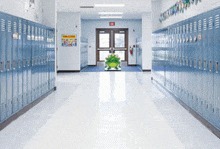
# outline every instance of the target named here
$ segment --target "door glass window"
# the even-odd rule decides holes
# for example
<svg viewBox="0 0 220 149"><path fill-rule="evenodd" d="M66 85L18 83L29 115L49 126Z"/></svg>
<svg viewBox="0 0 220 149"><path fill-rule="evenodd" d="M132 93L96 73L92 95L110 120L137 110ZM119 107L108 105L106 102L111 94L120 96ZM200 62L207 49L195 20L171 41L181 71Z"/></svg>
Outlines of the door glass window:
<svg viewBox="0 0 220 149"><path fill-rule="evenodd" d="M123 34L115 33L115 47L125 47L125 34Z"/></svg>
<svg viewBox="0 0 220 149"><path fill-rule="evenodd" d="M121 59L119 60L125 60L125 51L115 51L115 55L119 55L117 56Z"/></svg>
<svg viewBox="0 0 220 149"><path fill-rule="evenodd" d="M106 59L110 53L108 52L110 51L99 51L99 60L101 61L105 61L105 57Z"/></svg>
<svg viewBox="0 0 220 149"><path fill-rule="evenodd" d="M110 43L109 39L110 41L110 34L108 33L104 34L99 34L99 48L108 48L110 47L109 43Z"/></svg>

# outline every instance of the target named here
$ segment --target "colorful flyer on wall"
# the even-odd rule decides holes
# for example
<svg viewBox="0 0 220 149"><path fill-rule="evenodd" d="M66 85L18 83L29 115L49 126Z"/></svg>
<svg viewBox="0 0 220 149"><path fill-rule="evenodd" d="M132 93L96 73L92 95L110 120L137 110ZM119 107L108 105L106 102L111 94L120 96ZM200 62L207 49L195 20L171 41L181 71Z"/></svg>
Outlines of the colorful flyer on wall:
<svg viewBox="0 0 220 149"><path fill-rule="evenodd" d="M69 47L73 46L77 46L77 40L76 35L62 35L62 46Z"/></svg>

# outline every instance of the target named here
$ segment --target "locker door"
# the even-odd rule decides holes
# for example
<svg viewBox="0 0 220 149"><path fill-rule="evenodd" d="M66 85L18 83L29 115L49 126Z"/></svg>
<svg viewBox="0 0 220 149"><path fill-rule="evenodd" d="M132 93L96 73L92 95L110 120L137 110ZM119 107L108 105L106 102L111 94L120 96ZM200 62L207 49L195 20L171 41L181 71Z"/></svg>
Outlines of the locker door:
<svg viewBox="0 0 220 149"><path fill-rule="evenodd" d="M190 49L189 51L190 47L189 49L190 43L189 39L190 37L190 24L189 20L186 20L186 36L185 51L184 49L185 55L185 61L186 69L185 67L186 71L186 77L185 75L186 81L186 104L189 105L190 99L189 95L190 89L190 68L189 57L190 57L189 53Z"/></svg>
<svg viewBox="0 0 220 149"><path fill-rule="evenodd" d="M215 20L214 24L214 63L214 97L214 124L219 130L220 128L220 115L219 111L220 107L220 90L219 92L220 86L220 76L219 72L220 54L220 28L219 24L220 18L219 20L220 14L220 9L217 9L214 14L215 14L214 19Z"/></svg>
<svg viewBox="0 0 220 149"><path fill-rule="evenodd" d="M186 89L187 91L186 83L187 79L186 81L186 61L185 57L186 59L185 51L186 47L185 49L186 43L186 23L187 22L183 21L183 27L182 42L182 55L181 53L182 59L182 86L183 84L182 91L182 100L185 104L186 102Z"/></svg>
<svg viewBox="0 0 220 149"><path fill-rule="evenodd" d="M39 75L39 92L40 96L44 95L42 93L43 90L42 89L43 85L42 80L43 79L42 76L42 69L43 65L41 64L43 64L42 49L42 37L41 39L42 35L42 27L43 26L39 25L39 35L38 39L39 43L39 56L40 60Z"/></svg>
<svg viewBox="0 0 220 149"><path fill-rule="evenodd" d="M198 61L198 69L197 67L198 73L198 86L197 84L198 90L197 94L198 98L198 115L199 113L202 117L203 112L202 114L203 108L203 96L202 98L203 88L202 75L203 71L202 66L202 62L204 61L203 56L203 47L202 43L203 39L202 30L203 28L202 23L203 19L202 21L202 15L199 15L198 22L198 28L197 39L198 37L197 41L198 55L197 57Z"/></svg>
<svg viewBox="0 0 220 149"><path fill-rule="evenodd" d="M32 100L30 101L34 101L36 98L37 91L36 82L36 70L37 60L35 46L35 27L34 23L31 22L31 45L32 65L31 73L32 77L31 76L32 80L31 79L32 83Z"/></svg>
<svg viewBox="0 0 220 149"><path fill-rule="evenodd" d="M52 90L55 86L55 31L53 28L52 35L52 46L51 44L52 48L51 46L52 50Z"/></svg>
<svg viewBox="0 0 220 149"><path fill-rule="evenodd" d="M28 104L31 103L32 99L32 97L34 94L32 84L32 68L34 64L33 61L34 63L32 56L32 25L30 21L28 21L26 22L27 26L26 24L27 28L27 33L26 40L27 38L26 51L27 63L27 87L28 91L27 102Z"/></svg>
<svg viewBox="0 0 220 149"><path fill-rule="evenodd" d="M39 55L39 44L38 40L39 32L39 28L38 24L34 23L35 27L35 32L34 47L34 55L36 60L35 67L35 94L36 92L35 97L34 101L35 100L39 97L40 97L39 90L39 66L40 62Z"/></svg>
<svg viewBox="0 0 220 149"><path fill-rule="evenodd" d="M208 117L207 111L208 107L208 82L209 84L208 79L208 75L207 75L209 70L208 63L208 30L209 32L208 27L208 23L209 19L207 15L208 14L204 15L203 22L203 38L202 42L203 52L203 79L202 77L203 81L203 115L206 120Z"/></svg>
<svg viewBox="0 0 220 149"><path fill-rule="evenodd" d="M198 67L198 53L197 40L198 24L197 26L198 19L197 15L196 17L194 17L192 21L193 23L193 30L192 37L193 39L192 43L193 49L192 53L193 61L192 73L193 77L193 85L192 102L192 108L195 110L193 111L198 111L198 99L197 95L198 89L198 80L199 82L197 69Z"/></svg>
<svg viewBox="0 0 220 149"><path fill-rule="evenodd" d="M7 61L7 117L10 117L12 114L12 92L13 94L12 89L13 89L12 82L12 69L13 65L11 64L13 64L12 59L12 16L8 15L6 15L7 20L6 25L6 32L7 30L6 39L6 53L7 57L6 55Z"/></svg>
<svg viewBox="0 0 220 149"><path fill-rule="evenodd" d="M6 72L7 64L6 53L7 55L6 48L6 38L7 36L6 31L7 33L6 27L7 19L6 21L6 16L4 14L0 13L1 24L0 37L0 68L1 66L0 75L0 107L0 123L5 120L7 115L6 114L7 98L6 93L7 95L6 88L6 83L9 83L5 81L7 80L6 77L7 77Z"/></svg>
<svg viewBox="0 0 220 149"><path fill-rule="evenodd" d="M44 37L43 41L44 39L43 44L44 45L43 48L44 46L43 51L44 61L45 59L44 64L44 86L45 94L48 90L48 84L47 77L48 79L47 74L47 56L46 49L47 51L46 47L47 48L46 42L47 44L46 40L47 42L46 34L47 36L46 28L45 26L43 32L44 30Z"/></svg>
<svg viewBox="0 0 220 149"><path fill-rule="evenodd" d="M13 17L12 20L12 31L13 35L12 40L13 38L12 43L12 67L13 83L13 94L12 92L13 97L12 97L13 99L13 103L12 101L13 105L12 104L13 108L13 113L16 113L18 110L18 27L17 29L18 23L18 19L17 17Z"/></svg>
<svg viewBox="0 0 220 149"><path fill-rule="evenodd" d="M214 49L213 51L214 45L214 29L213 23L214 19L213 16L213 12L212 10L209 14L208 35L208 52L209 70L207 75L208 79L208 109L208 121L209 119L212 124L214 120L214 85L213 87L214 81L214 66L213 62L214 58Z"/></svg>
<svg viewBox="0 0 220 149"><path fill-rule="evenodd" d="M18 30L18 40L17 38L18 42L18 110L22 109L23 105L22 97L23 93L23 85L22 87L23 83L23 48L22 43L23 45L22 40L23 35L22 28L22 19L20 18L18 18L18 26L17 24L18 28L17 26Z"/></svg>
<svg viewBox="0 0 220 149"><path fill-rule="evenodd" d="M27 42L28 41L27 38L27 22L28 21L24 20L22 22L23 31L22 29L23 33L21 37L22 39L22 48L23 48L22 52L23 62L22 61L23 65L23 73L22 77L23 83L22 81L23 91L23 104L22 104L24 108L27 105L28 101L27 102L28 96L28 76L27 78L28 72L28 58L30 61L30 57L28 57L28 50L30 50L26 47L28 47Z"/></svg>

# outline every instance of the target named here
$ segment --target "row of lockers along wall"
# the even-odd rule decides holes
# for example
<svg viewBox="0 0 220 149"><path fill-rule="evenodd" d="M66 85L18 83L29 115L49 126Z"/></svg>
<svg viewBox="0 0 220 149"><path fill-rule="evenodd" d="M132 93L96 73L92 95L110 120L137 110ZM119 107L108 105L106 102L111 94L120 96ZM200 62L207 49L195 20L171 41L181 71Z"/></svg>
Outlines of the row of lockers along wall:
<svg viewBox="0 0 220 149"><path fill-rule="evenodd" d="M35 100L54 88L55 84L55 65L54 34L54 29L45 26L37 23L33 22L14 16L0 12L0 64L1 62L0 70L1 68L0 75L0 123L4 121L11 116Z"/></svg>
<svg viewBox="0 0 220 149"><path fill-rule="evenodd" d="M180 22L179 22L164 29L154 32L152 36L153 42L153 71L155 79L177 96L186 104L208 121L220 130L220 74L219 70L220 54L220 34L219 21L220 9L218 8Z"/></svg>

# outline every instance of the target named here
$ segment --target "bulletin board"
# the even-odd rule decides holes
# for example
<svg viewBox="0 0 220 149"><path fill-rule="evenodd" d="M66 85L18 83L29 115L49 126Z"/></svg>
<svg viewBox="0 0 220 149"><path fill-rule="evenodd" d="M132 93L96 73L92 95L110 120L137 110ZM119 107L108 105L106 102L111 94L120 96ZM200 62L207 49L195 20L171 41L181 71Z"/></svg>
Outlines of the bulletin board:
<svg viewBox="0 0 220 149"><path fill-rule="evenodd" d="M77 35L62 35L62 46L67 47L77 46Z"/></svg>

